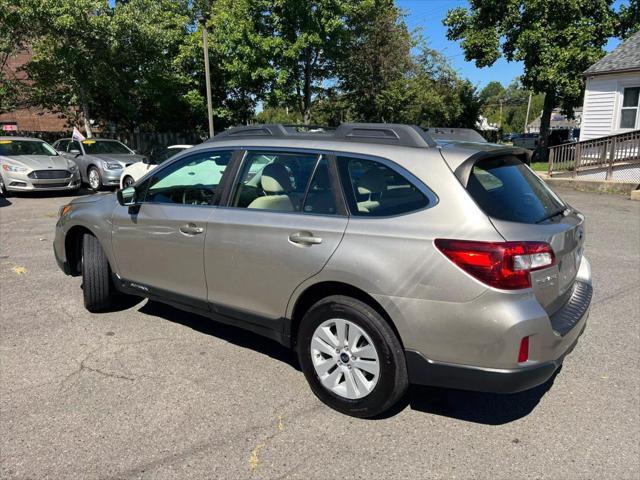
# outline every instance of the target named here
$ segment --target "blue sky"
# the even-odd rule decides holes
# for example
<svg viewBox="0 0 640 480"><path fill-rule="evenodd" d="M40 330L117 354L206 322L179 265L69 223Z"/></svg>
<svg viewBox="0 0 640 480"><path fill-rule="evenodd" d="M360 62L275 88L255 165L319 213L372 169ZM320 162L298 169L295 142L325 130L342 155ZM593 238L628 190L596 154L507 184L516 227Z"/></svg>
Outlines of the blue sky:
<svg viewBox="0 0 640 480"><path fill-rule="evenodd" d="M498 60L493 66L480 69L476 68L473 62L466 62L462 51L457 42L449 41L446 37L446 28L442 25L442 21L450 9L460 6L467 7L469 3L465 0L396 0L396 4L406 13L406 20L410 29L420 28L429 46L445 55L460 75L467 78L475 85L481 88L491 81L499 81L505 86L510 83L512 79L522 74L523 68L520 62L507 62L503 59ZM608 52L620 43L615 39L611 39L607 46ZM628 0L618 0L614 2L615 10L622 4L628 4Z"/></svg>

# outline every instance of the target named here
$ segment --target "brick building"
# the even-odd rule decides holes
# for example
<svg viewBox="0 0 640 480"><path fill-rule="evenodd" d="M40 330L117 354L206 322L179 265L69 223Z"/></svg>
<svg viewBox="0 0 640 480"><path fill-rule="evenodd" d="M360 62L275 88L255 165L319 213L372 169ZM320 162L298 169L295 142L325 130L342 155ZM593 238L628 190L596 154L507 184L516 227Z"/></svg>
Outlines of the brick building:
<svg viewBox="0 0 640 480"><path fill-rule="evenodd" d="M64 132L69 130L65 119L59 115L37 107L18 109L12 112L4 113L0 114L0 134L25 132L32 133L43 133ZM28 62L31 57L31 52L25 51L14 56L10 57L6 65L3 69L2 74L10 78L14 77L22 81L29 82L25 72L19 71L19 68Z"/></svg>

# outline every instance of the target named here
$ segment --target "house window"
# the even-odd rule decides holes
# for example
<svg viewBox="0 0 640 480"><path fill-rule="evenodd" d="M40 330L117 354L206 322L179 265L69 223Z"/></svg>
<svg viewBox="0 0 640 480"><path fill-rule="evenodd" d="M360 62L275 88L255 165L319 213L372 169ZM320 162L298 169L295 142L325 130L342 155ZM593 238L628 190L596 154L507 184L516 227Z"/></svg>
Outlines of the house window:
<svg viewBox="0 0 640 480"><path fill-rule="evenodd" d="M623 102L621 110L620 123L620 129L633 129L635 128L638 115L640 95L640 87L624 88Z"/></svg>

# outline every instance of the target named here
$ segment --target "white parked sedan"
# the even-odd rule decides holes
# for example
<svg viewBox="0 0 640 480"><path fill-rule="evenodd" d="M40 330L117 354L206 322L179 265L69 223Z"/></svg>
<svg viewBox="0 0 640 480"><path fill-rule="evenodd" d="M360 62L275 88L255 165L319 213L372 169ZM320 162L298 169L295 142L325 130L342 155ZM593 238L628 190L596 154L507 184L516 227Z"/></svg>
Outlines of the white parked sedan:
<svg viewBox="0 0 640 480"><path fill-rule="evenodd" d="M149 172L154 169L160 164L172 157L174 155L184 150L192 147L192 145L182 144L169 146L156 153L149 155L149 158L126 167L121 174L120 183L120 188L125 188L132 185Z"/></svg>

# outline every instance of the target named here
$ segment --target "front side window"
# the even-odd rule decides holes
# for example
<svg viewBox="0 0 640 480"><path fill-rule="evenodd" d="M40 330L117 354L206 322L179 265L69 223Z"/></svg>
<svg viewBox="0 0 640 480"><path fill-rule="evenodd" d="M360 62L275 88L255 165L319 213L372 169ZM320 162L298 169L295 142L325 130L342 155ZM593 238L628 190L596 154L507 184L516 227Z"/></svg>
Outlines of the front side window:
<svg viewBox="0 0 640 480"><path fill-rule="evenodd" d="M258 209L293 212L320 213L335 213L335 204L329 205L328 200L319 198L332 193L327 181L323 180L318 172L310 186L310 181L317 167L326 170L326 161L319 163L320 155L316 154L281 152L248 152L244 162L244 167L233 198L232 205L241 208ZM309 192L309 197L305 204L305 199Z"/></svg>
<svg viewBox="0 0 640 480"><path fill-rule="evenodd" d="M623 100L620 118L620 129L634 129L636 125L640 103L640 87L624 88Z"/></svg>
<svg viewBox="0 0 640 480"><path fill-rule="evenodd" d="M429 199L416 186L395 170L379 162L367 159L344 157L338 157L338 164L342 183L352 215L373 217L399 215L422 209L429 205Z"/></svg>
<svg viewBox="0 0 640 480"><path fill-rule="evenodd" d="M143 201L147 203L161 203L191 205L212 205L221 183L222 177L232 157L233 151L209 151L189 156L170 165L156 173L139 188L146 191Z"/></svg>
<svg viewBox="0 0 640 480"><path fill-rule="evenodd" d="M68 151L71 153L82 153L82 149L79 141L71 141L68 146Z"/></svg>
<svg viewBox="0 0 640 480"><path fill-rule="evenodd" d="M56 142L55 146L56 150L60 151L61 152L66 152L69 142L69 140L61 140L57 142Z"/></svg>

